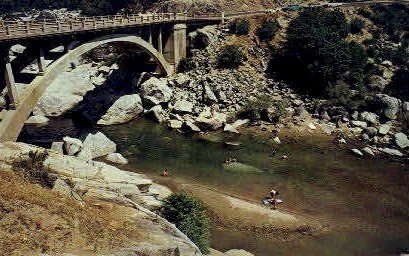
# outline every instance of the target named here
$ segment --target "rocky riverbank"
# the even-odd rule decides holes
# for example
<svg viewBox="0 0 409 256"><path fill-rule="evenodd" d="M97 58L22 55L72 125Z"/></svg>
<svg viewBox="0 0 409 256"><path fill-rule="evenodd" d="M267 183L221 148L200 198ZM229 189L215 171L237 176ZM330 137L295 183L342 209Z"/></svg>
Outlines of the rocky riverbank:
<svg viewBox="0 0 409 256"><path fill-rule="evenodd" d="M404 157L408 155L409 143L405 129L405 122L409 114L408 103L382 93L377 94L372 109L350 112L340 106L334 105L325 100L320 100L298 94L287 85L270 79L265 73L268 56L267 50L253 41L229 34L224 26L209 26L189 34L189 38L193 41L200 36L208 45L202 50L192 49L190 59L194 68L190 71L166 78L159 78L152 74L143 73L138 79L134 79L129 86L131 94L115 96L116 89L103 86L119 68L118 64L90 63L80 61L68 68L47 90L35 109L34 116L28 122L43 122L47 119L35 116L59 116L84 107L80 104L89 91L106 89L108 96L104 94L112 104L97 120L98 125L108 125L124 123L144 115L166 125L170 128L189 133L198 133L221 129L230 134L240 134L240 126L259 126L264 130L271 133L273 140L278 141L282 130L304 128L307 133L326 134L337 138L336 143L359 142L359 147L350 146L351 152L359 156L375 157L379 156ZM248 56L248 61L237 69L219 69L216 64L217 53L223 46L234 42L239 43ZM393 69L387 61L382 66L385 76L389 76ZM81 109L87 115L95 110ZM65 81L69 81L73 86L67 87Z"/></svg>
<svg viewBox="0 0 409 256"><path fill-rule="evenodd" d="M201 255L196 246L182 233L171 224L151 210L157 209L161 204L161 200L172 192L165 187L157 184L145 176L136 173L124 171L112 166L97 161L85 160L76 157L64 155L53 150L47 150L48 156L43 163L55 180L51 190L28 182L16 175L15 162L27 157L30 152L42 152L46 149L21 143L2 143L0 147L0 172L3 182L0 204L8 210L0 212L2 230L0 242L3 254L12 255L31 253L37 251L43 255L59 255L67 252L71 255L133 255ZM229 250L226 254L213 250L210 255L252 255L242 250ZM18 227L20 231L12 246L6 246L14 236L12 230ZM24 222L16 218L17 214L24 217ZM9 189L18 189L17 194ZM32 229L32 225L37 225L37 229ZM46 221L52 219L52 224ZM103 227L101 222L107 222ZM64 233L64 239L59 238ZM70 213L69 218L65 215Z"/></svg>

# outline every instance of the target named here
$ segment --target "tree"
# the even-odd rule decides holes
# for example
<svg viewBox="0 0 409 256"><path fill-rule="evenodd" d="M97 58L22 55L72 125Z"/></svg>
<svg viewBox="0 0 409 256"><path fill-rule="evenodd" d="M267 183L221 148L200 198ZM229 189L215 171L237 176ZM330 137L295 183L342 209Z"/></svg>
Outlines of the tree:
<svg viewBox="0 0 409 256"><path fill-rule="evenodd" d="M366 54L364 49L359 43L348 43L345 39L349 32L349 25L343 13L337 10L333 11L321 8L308 8L301 12L298 17L291 21L287 30L288 40L285 46L275 54L274 53L269 65L269 71L272 75L285 80L297 88L306 93L318 95L325 95L326 87L330 85L334 84L338 81L349 77L353 74L362 73L366 63Z"/></svg>
<svg viewBox="0 0 409 256"><path fill-rule="evenodd" d="M356 34L360 33L365 26L364 22L362 22L364 21L358 18L356 18L352 20L350 24L350 31L352 34Z"/></svg>
<svg viewBox="0 0 409 256"><path fill-rule="evenodd" d="M264 20L261 27L257 30L257 34L260 40L265 41L269 41L273 39L275 35L279 28L279 25L277 21L275 20L268 19Z"/></svg>
<svg viewBox="0 0 409 256"><path fill-rule="evenodd" d="M169 221L174 224L198 246L202 253L206 254L209 253L210 233L210 228L209 221L206 215L204 205L195 199L183 193L176 194L173 194L165 200L162 210L162 215Z"/></svg>

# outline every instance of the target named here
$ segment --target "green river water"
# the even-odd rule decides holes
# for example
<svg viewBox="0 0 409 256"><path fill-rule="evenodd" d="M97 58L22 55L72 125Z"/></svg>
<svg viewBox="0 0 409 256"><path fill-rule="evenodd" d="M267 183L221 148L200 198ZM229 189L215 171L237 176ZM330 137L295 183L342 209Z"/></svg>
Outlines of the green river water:
<svg viewBox="0 0 409 256"><path fill-rule="evenodd" d="M233 248L242 248L260 256L279 255L397 255L404 252L409 252L409 175L407 163L395 162L385 159L361 159L354 156L345 148L341 148L333 143L310 136L294 139L282 138L283 144L274 146L267 143L268 136L251 133L233 138L226 137L219 134L210 135L213 139L222 138L221 142L204 141L200 138L187 136L147 120L141 119L122 125L97 128L117 143L119 153L123 153L130 161L128 168L146 174L155 179L162 170L168 168L173 176L185 182L203 185L256 202L268 195L268 191L273 187L279 191L284 201L283 208L314 218L329 228L329 232L314 236L307 236L291 241L279 241L268 236L247 232L237 232L214 226L212 232L212 247L223 251ZM32 128L26 127L19 140L44 145L65 135L83 137L89 130L66 120L56 120L50 125L40 128ZM234 172L223 170L222 163L228 157L234 157L240 162L261 169L261 173ZM243 143L240 148L232 149L225 146L223 141L233 141ZM282 155L287 155L288 159L282 159ZM273 147L277 153L271 154Z"/></svg>

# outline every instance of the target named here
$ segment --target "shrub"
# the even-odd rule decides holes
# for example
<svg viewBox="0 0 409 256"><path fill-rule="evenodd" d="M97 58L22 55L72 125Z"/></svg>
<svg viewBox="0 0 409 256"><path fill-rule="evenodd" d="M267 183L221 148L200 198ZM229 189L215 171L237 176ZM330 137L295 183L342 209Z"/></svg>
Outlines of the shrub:
<svg viewBox="0 0 409 256"><path fill-rule="evenodd" d="M45 151L30 151L27 156L23 156L12 163L12 169L24 178L31 182L38 183L43 186L48 188L52 188L56 179L51 173L51 171L48 167L44 166L44 162L48 156L48 152L44 150Z"/></svg>
<svg viewBox="0 0 409 256"><path fill-rule="evenodd" d="M350 24L350 31L352 34L356 34L360 33L365 26L364 21L358 18L356 18L352 20Z"/></svg>
<svg viewBox="0 0 409 256"><path fill-rule="evenodd" d="M238 45L225 45L220 51L217 58L217 63L220 69L221 68L228 68L232 69L237 68L247 59L245 54L243 52Z"/></svg>
<svg viewBox="0 0 409 256"><path fill-rule="evenodd" d="M260 40L265 41L269 41L273 39L275 35L279 28L279 25L277 21L275 20L268 19L264 20L261 27L257 30L257 34Z"/></svg>
<svg viewBox="0 0 409 256"><path fill-rule="evenodd" d="M194 69L195 68L195 64L193 60L190 58L182 58L179 63L177 69L178 72L182 73L187 72Z"/></svg>
<svg viewBox="0 0 409 256"><path fill-rule="evenodd" d="M162 208L162 215L169 221L174 224L195 243L204 254L209 253L210 235L210 228L209 221L206 215L204 205L195 199L183 193L176 193L178 194L173 194L166 199Z"/></svg>
<svg viewBox="0 0 409 256"><path fill-rule="evenodd" d="M193 47L193 48L198 49L205 49L209 44L209 39L205 34L201 33L197 33L197 34L193 39L193 43L192 41Z"/></svg>
<svg viewBox="0 0 409 256"><path fill-rule="evenodd" d="M250 30L250 21L247 19L236 19L231 22L230 21L229 28L230 32L237 35L248 35Z"/></svg>
<svg viewBox="0 0 409 256"><path fill-rule="evenodd" d="M287 114L286 107L287 107L285 103L281 101L273 100L267 95L262 95L264 96L259 96L255 98L249 99L242 108L237 114L238 117L243 118L249 119L252 121L256 121L261 119L270 122L277 122L283 117ZM275 111L267 111L272 108Z"/></svg>

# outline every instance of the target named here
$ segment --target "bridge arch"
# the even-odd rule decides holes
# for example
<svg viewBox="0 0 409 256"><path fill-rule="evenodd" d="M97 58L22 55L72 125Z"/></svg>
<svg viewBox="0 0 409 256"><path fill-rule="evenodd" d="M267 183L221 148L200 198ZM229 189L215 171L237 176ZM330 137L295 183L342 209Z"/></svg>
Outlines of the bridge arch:
<svg viewBox="0 0 409 256"><path fill-rule="evenodd" d="M131 35L125 34L114 34L101 37L94 39L75 48L70 50L69 54L66 54L66 58L69 58L71 60L77 58L90 51L100 46L111 43L116 42L125 42L133 44L140 48L156 61L159 67L163 74L167 76L173 74L173 66L169 64L162 54L158 51L149 43L138 36ZM64 58L65 56L61 57Z"/></svg>
<svg viewBox="0 0 409 256"><path fill-rule="evenodd" d="M20 132L23 127L25 122L33 110L39 100L47 88L58 75L65 70L72 61L80 57L91 50L103 45L114 42L126 42L131 43L140 48L152 57L157 63L163 74L167 76L173 74L173 66L168 63L162 54L157 51L154 47L140 37L127 34L115 34L111 35L100 37L76 47L58 59L46 68L44 75L36 77L25 90L20 97L19 103L16 109L8 111L4 118L0 123L0 141L16 141Z"/></svg>

